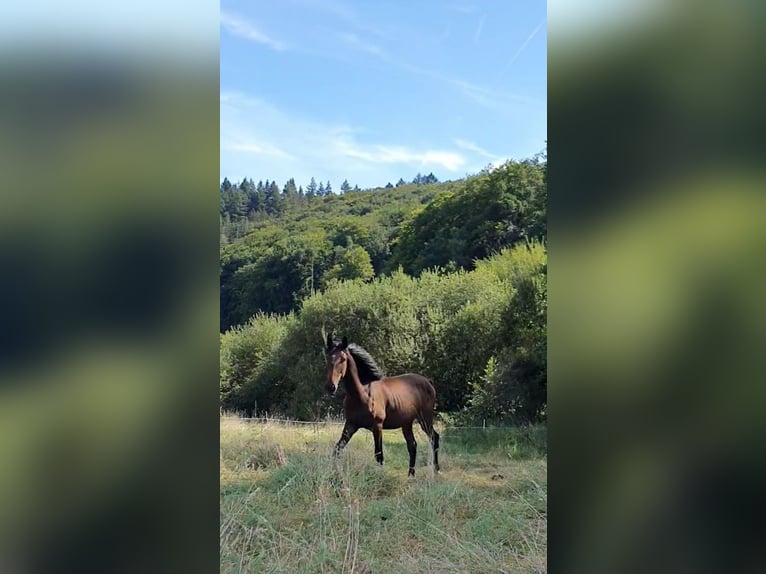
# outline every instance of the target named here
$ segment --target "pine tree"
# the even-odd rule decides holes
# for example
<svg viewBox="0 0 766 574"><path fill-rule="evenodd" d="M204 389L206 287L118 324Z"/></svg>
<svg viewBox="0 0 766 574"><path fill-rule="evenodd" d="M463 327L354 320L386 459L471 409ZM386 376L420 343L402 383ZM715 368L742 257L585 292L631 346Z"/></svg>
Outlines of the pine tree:
<svg viewBox="0 0 766 574"><path fill-rule="evenodd" d="M283 195L285 202L285 206L291 206L295 204L298 200L298 191L294 179L290 178L285 184L283 191Z"/></svg>
<svg viewBox="0 0 766 574"><path fill-rule="evenodd" d="M246 211L248 216L253 212L257 212L261 207L260 198L256 187L252 179L245 178L240 184L239 187L245 196L246 206Z"/></svg>
<svg viewBox="0 0 766 574"><path fill-rule="evenodd" d="M394 187L391 183L392 182L388 182L386 186L385 187L386 189L390 189Z"/></svg>
<svg viewBox="0 0 766 574"><path fill-rule="evenodd" d="M396 183L396 187L399 187L407 184L406 183L403 179L404 178L400 178L398 182Z"/></svg>
<svg viewBox="0 0 766 574"><path fill-rule="evenodd" d="M306 189L306 197L310 199L314 198L316 196L317 192L317 185L314 177L312 177Z"/></svg>
<svg viewBox="0 0 766 574"><path fill-rule="evenodd" d="M227 177L225 177L221 185L220 190L223 191L227 191L231 190L232 186L231 182L229 181Z"/></svg>
<svg viewBox="0 0 766 574"><path fill-rule="evenodd" d="M325 195L328 196L332 194L333 192L331 184L329 180L328 180L326 185L325 188Z"/></svg>
<svg viewBox="0 0 766 574"><path fill-rule="evenodd" d="M326 195L326 191L323 183L321 182L320 181L318 191L317 193L319 197L323 197Z"/></svg>
<svg viewBox="0 0 766 574"><path fill-rule="evenodd" d="M272 198L272 215L279 215L283 210L283 202L281 194L279 187L274 180L270 185L270 194Z"/></svg>
<svg viewBox="0 0 766 574"><path fill-rule="evenodd" d="M341 185L341 192L344 193L348 192L352 189L348 181L349 180L344 179L343 183Z"/></svg>

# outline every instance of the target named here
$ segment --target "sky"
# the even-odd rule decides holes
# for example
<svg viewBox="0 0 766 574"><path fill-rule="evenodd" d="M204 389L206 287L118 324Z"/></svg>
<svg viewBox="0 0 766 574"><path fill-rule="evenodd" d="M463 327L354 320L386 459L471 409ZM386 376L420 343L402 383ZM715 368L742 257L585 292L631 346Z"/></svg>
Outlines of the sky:
<svg viewBox="0 0 766 574"><path fill-rule="evenodd" d="M441 181L458 179L504 160L529 158L544 149L547 137L546 96L546 0L446 0L442 1L398 0L371 2L347 0L282 0L275 2L222 0L220 18L220 69L221 175L236 183L243 178L276 180L281 187L289 177L304 187L313 176L318 183L330 181L336 193L344 180L363 189L413 179L417 173L434 173Z"/></svg>

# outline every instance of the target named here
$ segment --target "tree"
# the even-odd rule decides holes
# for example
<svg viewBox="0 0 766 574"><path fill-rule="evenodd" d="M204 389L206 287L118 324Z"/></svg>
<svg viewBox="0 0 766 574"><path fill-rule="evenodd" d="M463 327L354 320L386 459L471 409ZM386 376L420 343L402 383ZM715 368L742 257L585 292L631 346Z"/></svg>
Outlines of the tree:
<svg viewBox="0 0 766 574"><path fill-rule="evenodd" d="M505 247L534 238L545 239L545 205L543 201L547 193L544 165L524 160L523 162L509 162L491 171L466 180L462 185L429 204L401 227L388 269L392 270L401 265L406 273L419 274L425 269L447 265L451 260L460 268L471 269L476 260L483 259Z"/></svg>
<svg viewBox="0 0 766 574"><path fill-rule="evenodd" d="M271 182L266 189L265 194L265 209L268 214L273 215L279 215L281 212L283 207L281 194L278 186L275 182Z"/></svg>
<svg viewBox="0 0 766 574"><path fill-rule="evenodd" d="M326 185L325 188L325 194L328 196L332 194L333 192L331 184L329 180L328 180Z"/></svg>
<svg viewBox="0 0 766 574"><path fill-rule="evenodd" d="M374 275L374 270L368 253L362 246L353 246L346 249L340 249L340 254L337 258L336 264L331 267L325 275L325 281L340 280L350 280L359 279L366 280L371 279Z"/></svg>
<svg viewBox="0 0 766 574"><path fill-rule="evenodd" d="M306 192L306 197L310 199L314 198L317 194L318 188L314 177L312 177L309 184L307 185Z"/></svg>
<svg viewBox="0 0 766 574"><path fill-rule="evenodd" d="M323 183L321 182L320 181L317 195L320 197L324 197L326 194L326 190Z"/></svg>
<svg viewBox="0 0 766 574"><path fill-rule="evenodd" d="M231 182L229 181L227 177L225 177L220 187L221 191L227 191L231 190L232 186Z"/></svg>
<svg viewBox="0 0 766 574"><path fill-rule="evenodd" d="M263 208L262 198L262 191L260 195L258 190L252 179L244 178L239 186L240 191L243 193L246 205L245 210L248 215L257 211Z"/></svg>
<svg viewBox="0 0 766 574"><path fill-rule="evenodd" d="M392 189L394 186L390 183L392 182L388 182L386 186L384 187L387 189Z"/></svg>
<svg viewBox="0 0 766 574"><path fill-rule="evenodd" d="M346 193L352 189L349 183L345 178L342 184L341 183L341 188L340 188L342 193Z"/></svg>
<svg viewBox="0 0 766 574"><path fill-rule="evenodd" d="M283 195L285 202L285 206L293 206L298 200L298 191L294 179L290 178L285 184L283 191Z"/></svg>
<svg viewBox="0 0 766 574"><path fill-rule="evenodd" d="M407 184L406 183L403 179L404 178L400 178L396 184L396 187L400 187Z"/></svg>

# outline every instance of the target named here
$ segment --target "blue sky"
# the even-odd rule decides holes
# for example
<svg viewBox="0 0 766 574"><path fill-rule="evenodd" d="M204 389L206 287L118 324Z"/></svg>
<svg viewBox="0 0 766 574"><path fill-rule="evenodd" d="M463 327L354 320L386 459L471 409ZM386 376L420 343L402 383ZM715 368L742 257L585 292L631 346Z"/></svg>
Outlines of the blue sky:
<svg viewBox="0 0 766 574"><path fill-rule="evenodd" d="M304 188L312 176L319 182L330 181L336 193L344 179L365 189L432 172L441 180L461 178L492 163L529 157L545 148L546 133L546 4L544 0L472 0L416 1L286 0L259 2L224 0L221 5L220 55L221 61L221 174L234 182L246 177L275 180L281 185L291 176Z"/></svg>

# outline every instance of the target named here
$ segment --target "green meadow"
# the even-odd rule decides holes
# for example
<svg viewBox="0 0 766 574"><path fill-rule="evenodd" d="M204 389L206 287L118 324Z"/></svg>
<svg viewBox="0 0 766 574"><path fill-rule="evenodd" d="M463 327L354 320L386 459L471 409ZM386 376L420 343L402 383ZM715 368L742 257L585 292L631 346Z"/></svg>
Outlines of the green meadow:
<svg viewBox="0 0 766 574"><path fill-rule="evenodd" d="M415 478L407 478L408 454L400 430L384 431L385 466L374 463L372 433L360 429L337 460L331 455L342 428L338 423L294 424L275 421L250 421L231 416L221 417L220 486L220 532L221 572L296 573L497 573L546 572L547 498L546 427L539 426L475 429L436 426L442 436L440 454L441 474L434 473L426 436L417 428L418 454Z"/></svg>

